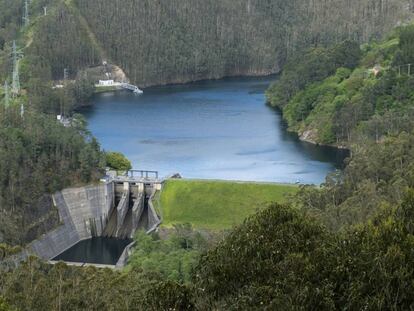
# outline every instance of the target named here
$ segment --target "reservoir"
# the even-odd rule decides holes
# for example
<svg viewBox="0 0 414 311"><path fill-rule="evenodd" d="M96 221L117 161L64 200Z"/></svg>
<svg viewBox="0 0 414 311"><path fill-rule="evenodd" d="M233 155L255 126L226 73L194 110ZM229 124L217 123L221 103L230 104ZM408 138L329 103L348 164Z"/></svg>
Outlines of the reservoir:
<svg viewBox="0 0 414 311"><path fill-rule="evenodd" d="M325 176L341 166L344 158L343 152L327 147L320 147L299 141L296 135L287 132L280 113L266 105L264 92L275 77L267 78L236 78L213 81L205 81L183 85L147 88L141 96L125 91L97 94L92 101L92 105L79 111L87 118L89 129L98 139L105 151L120 151L128 157L136 169L157 170L163 176L179 172L184 178L217 179L293 183L320 184L325 180Z"/></svg>

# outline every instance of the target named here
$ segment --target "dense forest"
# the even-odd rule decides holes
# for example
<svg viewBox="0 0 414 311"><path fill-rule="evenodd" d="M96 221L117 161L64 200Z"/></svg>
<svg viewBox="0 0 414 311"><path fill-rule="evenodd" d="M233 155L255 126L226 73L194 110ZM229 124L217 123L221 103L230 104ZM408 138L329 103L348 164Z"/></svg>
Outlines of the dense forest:
<svg viewBox="0 0 414 311"><path fill-rule="evenodd" d="M413 17L412 7L408 0L387 1L371 0L345 2L341 1L312 1L298 0L286 2L281 0L195 1L149 1L145 0L111 1L57 1L43 0L30 3L33 27L26 35L26 51L41 68L45 78L62 79L65 67L71 77L75 77L81 69L96 66L107 60L120 66L131 80L141 86L169 83L176 83L227 76L268 74L279 72L288 57L298 51L310 46L325 46L348 38L361 43L377 37ZM2 0L5 9L0 14L0 58L1 72L7 72L11 65L7 59L10 52L10 43L19 30L23 13L23 0L13 1L13 5L6 5L6 0ZM48 7L47 16L42 16L43 7Z"/></svg>
<svg viewBox="0 0 414 311"><path fill-rule="evenodd" d="M404 130L408 131L412 128L410 119L411 111L413 76L411 70L414 26L397 28L388 39L382 42L375 42L362 46L362 51L357 47L349 47L352 52L347 54L347 58L354 57L346 63L341 59L345 57L336 51L343 51L343 43L331 48L314 48L290 61L287 65L280 79L268 90L267 95L270 103L283 110L284 117L287 121L291 130L296 131L305 139L317 143L350 146L355 142L367 139L378 142L385 136L398 133Z"/></svg>
<svg viewBox="0 0 414 311"><path fill-rule="evenodd" d="M31 27L25 34L27 46L25 50L42 69L44 78L59 79L63 77L63 69L67 69L71 77L75 77L81 69L101 64L104 59L120 66L127 74L131 80L141 86L169 83L176 83L227 76L268 74L279 72L288 57L304 48L312 46L324 46L347 39L362 42L377 38L397 25L413 18L413 9L410 0L385 1L381 0L323 1L296 0L287 2L282 0L192 1L154 1L142 0L114 1L41 0L30 3ZM22 23L23 0L15 1L10 5L3 0L0 3L5 8L0 14L0 71L4 74L10 67L9 57L11 40L15 38ZM47 15L42 17L43 7L47 7Z"/></svg>
<svg viewBox="0 0 414 311"><path fill-rule="evenodd" d="M40 40L33 41L33 37L41 36L41 32L37 32L50 17L54 22L54 15L42 16L44 7L53 1L35 1L30 5L33 27L23 26L21 18L24 1L0 1L0 77L11 85L12 58L11 51L12 41L15 40L20 58L19 64L21 91L18 96L12 96L9 89L9 100L7 104L4 89L0 86L0 243L4 242L23 245L59 225L58 216L49 194L70 185L86 183L96 180L105 164L105 160L98 143L86 130L86 125L81 116L75 116L68 127L56 121L56 113L71 116L74 108L85 101L94 92L94 87L87 79L81 78L62 89L53 89L50 81L53 74L51 62L57 61L37 49L38 43L48 48L54 44L47 45ZM61 8L61 18L65 17ZM73 41L78 34L73 33Z"/></svg>
<svg viewBox="0 0 414 311"><path fill-rule="evenodd" d="M293 202L306 210L311 215L319 215L327 226L334 230L369 220L377 211L379 207L390 206L400 203L406 190L413 187L413 165L414 158L413 141L413 95L412 86L414 81L408 65L412 62L414 56L412 46L414 35L414 26L399 27L383 41L375 41L362 46L361 52L357 47L344 49L352 61L347 64L343 62L343 55L334 52L345 43L330 48L312 49L289 61L280 79L269 88L267 95L271 104L281 109L291 131L298 131L303 139L318 143L345 146L352 150L352 158L343 172L333 174L327 178L324 187L317 189L310 187L303 187Z"/></svg>
<svg viewBox="0 0 414 311"><path fill-rule="evenodd" d="M189 0L161 1L140 0L74 1L109 58L123 68L132 81L142 86L167 83L178 83L209 78L217 78L225 76L266 74L279 72L288 56L304 47L324 45L348 39L364 42L372 38L377 38L400 22L404 22L412 16L410 1L355 0L351 1L263 0L258 1L244 0L227 0L223 1L211 0Z"/></svg>
<svg viewBox="0 0 414 311"><path fill-rule="evenodd" d="M349 1L312 1L298 0L286 2L281 0L195 1L150 1L146 0L86 1L56 1L56 5L49 5L48 16L40 18L32 35L30 47L45 66L49 66L53 79L62 78L64 68L68 68L72 77L83 67L95 66L106 60L118 65L125 71L131 80L141 86L169 83L178 83L225 76L269 74L280 71L287 58L296 51L311 46L322 46L348 39L362 42L379 37L399 23L403 23L412 17L412 9L409 0L386 1L380 0ZM22 7L16 4L18 17Z"/></svg>
<svg viewBox="0 0 414 311"><path fill-rule="evenodd" d="M98 178L98 167L103 167L103 160L99 145L87 132L83 123L79 119L70 127L65 127L54 118L27 111L22 119L20 106L0 109L0 185L0 241L5 242L23 244L30 241L58 225L57 211L52 205L51 198L47 195L75 183L86 183Z"/></svg>
<svg viewBox="0 0 414 311"><path fill-rule="evenodd" d="M0 78L10 81L12 40L16 39L23 57L20 63L22 91L5 106L4 89L0 89L0 310L208 310L409 310L414 308L413 268L414 202L414 145L412 127L412 69L414 33L413 26L397 28L385 41L376 40L360 47L359 42L379 37L396 24L410 17L412 8L407 1L354 0L348 1L274 1L197 1L31 1L31 25L21 28L22 1L0 0ZM93 84L79 70L96 65L106 58L122 66L133 80L145 85L242 74L259 74L277 71L287 62L280 79L268 91L269 102L281 109L291 129L318 143L344 145L353 151L344 171L330 175L320 188L305 186L283 206L273 203L212 244L188 225L177 225L167 237L136 233L137 246L126 269L120 272L106 269L68 267L63 263L49 265L33 257L17 266L9 258L20 250L14 245L23 244L59 224L49 194L66 186L95 181L105 164L105 156L79 116L73 115L74 108L86 101L93 92ZM69 68L70 81L63 81L64 89L53 89L51 80L62 78L64 68ZM58 112L70 117L70 126L65 126L55 120ZM112 154L113 165L126 164ZM48 14L43 16L43 6L48 6Z"/></svg>
<svg viewBox="0 0 414 311"><path fill-rule="evenodd" d="M0 310L39 310L362 310L410 310L414 303L412 278L414 271L412 266L414 225L413 220L414 194L410 191L400 205L379 210L371 222L339 232L328 231L317 219L285 206L273 205L247 220L244 224L238 227L216 246L202 256L198 264L194 265L191 282L175 281L177 274L170 275L164 273L177 258L154 253L160 246L156 240L138 240L144 243L140 250L149 252L133 263L131 268L121 272L105 269L69 267L62 263L52 266L32 258L15 269L3 270L0 281ZM192 248L176 247L164 245L162 249L172 249L176 253L185 253L182 264L197 251ZM164 258L163 261L151 261L152 265L142 263L149 259ZM174 245L191 245L186 242ZM185 235L178 235L179 239L184 239ZM160 265L164 267L160 270L156 269Z"/></svg>

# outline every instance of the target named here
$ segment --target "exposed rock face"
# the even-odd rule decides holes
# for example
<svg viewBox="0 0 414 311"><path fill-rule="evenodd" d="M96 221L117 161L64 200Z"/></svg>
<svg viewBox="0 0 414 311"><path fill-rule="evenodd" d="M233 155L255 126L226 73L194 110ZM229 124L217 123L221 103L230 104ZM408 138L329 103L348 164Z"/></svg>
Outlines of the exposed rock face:
<svg viewBox="0 0 414 311"><path fill-rule="evenodd" d="M98 0L85 1L77 0L76 4L100 44L112 61L122 67L133 82L141 86L170 83L180 83L202 79L213 79L225 76L269 74L279 72L288 55L299 49L316 45L325 45L348 38L364 42L380 36L396 26L413 19L413 0L261 0L177 0L163 1L141 0Z"/></svg>
<svg viewBox="0 0 414 311"><path fill-rule="evenodd" d="M80 77L85 71L89 80L90 79L94 81L105 80L111 79L117 82L124 82L128 83L130 82L128 78L122 69L118 66L111 64L107 64L109 65L103 65L90 68L86 69L86 70L79 73Z"/></svg>
<svg viewBox="0 0 414 311"><path fill-rule="evenodd" d="M317 135L316 130L305 130L304 132L300 134L299 139L300 137L300 140L314 144L316 144Z"/></svg>

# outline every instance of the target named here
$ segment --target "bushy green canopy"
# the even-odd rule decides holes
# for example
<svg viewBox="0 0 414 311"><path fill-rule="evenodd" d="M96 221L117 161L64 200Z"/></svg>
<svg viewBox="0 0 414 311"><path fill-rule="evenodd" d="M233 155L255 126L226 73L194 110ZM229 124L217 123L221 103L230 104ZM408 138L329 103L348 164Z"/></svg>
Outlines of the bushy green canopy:
<svg viewBox="0 0 414 311"><path fill-rule="evenodd" d="M106 155L106 163L109 168L119 171L127 171L131 169L132 165L130 161L121 153L117 152L107 152Z"/></svg>

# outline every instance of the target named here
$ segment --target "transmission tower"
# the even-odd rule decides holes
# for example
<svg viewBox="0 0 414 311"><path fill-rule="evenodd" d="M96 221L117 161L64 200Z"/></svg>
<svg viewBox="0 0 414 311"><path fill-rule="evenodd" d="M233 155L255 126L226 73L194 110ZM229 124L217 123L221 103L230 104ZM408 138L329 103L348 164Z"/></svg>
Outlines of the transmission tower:
<svg viewBox="0 0 414 311"><path fill-rule="evenodd" d="M24 105L22 102L20 109L20 113L22 120L24 118L25 108L24 110Z"/></svg>
<svg viewBox="0 0 414 311"><path fill-rule="evenodd" d="M6 80L4 85L5 95L5 107L7 108L9 105L10 100L9 91L9 86L7 81Z"/></svg>
<svg viewBox="0 0 414 311"><path fill-rule="evenodd" d="M25 27L26 26L28 26L30 21L29 14L29 4L28 0L25 0L24 9L24 14L23 19Z"/></svg>
<svg viewBox="0 0 414 311"><path fill-rule="evenodd" d="M21 53L17 51L17 46L15 41L13 41L12 56L13 60L13 64L12 83L12 94L13 96L17 96L19 94L20 90L19 70L19 62L21 55Z"/></svg>

